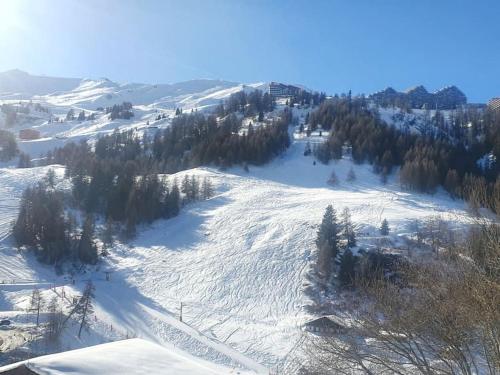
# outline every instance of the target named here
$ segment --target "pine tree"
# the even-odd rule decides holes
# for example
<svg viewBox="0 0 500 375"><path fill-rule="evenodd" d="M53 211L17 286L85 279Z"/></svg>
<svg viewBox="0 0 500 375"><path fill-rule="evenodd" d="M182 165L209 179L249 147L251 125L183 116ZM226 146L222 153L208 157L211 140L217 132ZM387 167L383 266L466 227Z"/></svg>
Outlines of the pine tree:
<svg viewBox="0 0 500 375"><path fill-rule="evenodd" d="M81 122L84 121L85 121L86 117L85 115L85 111L82 110L79 114L77 120Z"/></svg>
<svg viewBox="0 0 500 375"><path fill-rule="evenodd" d="M70 109L67 114L66 116L66 120L69 121L74 120L75 115L74 114L74 110L72 109Z"/></svg>
<svg viewBox="0 0 500 375"><path fill-rule="evenodd" d="M202 184L201 191L202 189L202 197L205 201L206 200L210 198L214 195L214 190L211 182L209 178L208 177L204 177Z"/></svg>
<svg viewBox="0 0 500 375"><path fill-rule="evenodd" d="M54 188L55 184L55 171L51 168L50 168L47 173L46 178L47 185L52 188Z"/></svg>
<svg viewBox="0 0 500 375"><path fill-rule="evenodd" d="M382 222L380 229L380 233L384 236L386 236L388 235L390 230L389 225L387 219L384 219Z"/></svg>
<svg viewBox="0 0 500 375"><path fill-rule="evenodd" d="M180 193L176 178L174 179L171 190L170 191L167 197L166 208L168 217L173 217L179 215L181 200Z"/></svg>
<svg viewBox="0 0 500 375"><path fill-rule="evenodd" d="M86 263L92 264L96 263L98 255L97 254L97 247L94 241L95 221L93 215L89 214L85 219L82 230L82 233L78 245L78 256L81 262Z"/></svg>
<svg viewBox="0 0 500 375"><path fill-rule="evenodd" d="M354 282L355 274L356 257L353 254L350 249L346 249L342 255L340 264L338 277L342 285L350 285Z"/></svg>
<svg viewBox="0 0 500 375"><path fill-rule="evenodd" d="M93 303L94 293L95 289L91 281L89 280L86 285L82 296L77 303L74 309L74 313L79 321L80 319L80 325L78 335L79 339L81 337L81 333L83 328L89 329L90 316L93 312Z"/></svg>
<svg viewBox="0 0 500 375"><path fill-rule="evenodd" d="M31 158L30 155L23 152L20 152L19 157L18 168L31 168L32 166Z"/></svg>
<svg viewBox="0 0 500 375"><path fill-rule="evenodd" d="M354 227L351 220L351 215L349 209L350 208L345 207L342 213L341 218L342 234L345 240L346 240L346 244L347 248L351 248L355 246L356 246L356 240Z"/></svg>
<svg viewBox="0 0 500 375"><path fill-rule="evenodd" d="M189 186L189 200L191 201L197 201L200 195L200 190L198 178L194 175L192 175L190 179Z"/></svg>
<svg viewBox="0 0 500 375"><path fill-rule="evenodd" d="M188 201L190 200L190 179L188 175L186 173L186 176L185 174L181 183L181 191L184 195L187 202Z"/></svg>
<svg viewBox="0 0 500 375"><path fill-rule="evenodd" d="M330 277L332 269L332 263L338 252L338 229L336 213L332 205L327 205L320 227L317 234L316 244L318 249L318 268L320 273L327 279Z"/></svg>

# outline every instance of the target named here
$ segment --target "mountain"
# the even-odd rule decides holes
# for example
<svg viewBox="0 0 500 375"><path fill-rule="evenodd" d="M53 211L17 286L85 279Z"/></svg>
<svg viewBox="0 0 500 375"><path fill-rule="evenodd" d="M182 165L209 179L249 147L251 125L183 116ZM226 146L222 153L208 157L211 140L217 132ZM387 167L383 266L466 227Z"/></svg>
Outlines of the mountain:
<svg viewBox="0 0 500 375"><path fill-rule="evenodd" d="M259 88L266 89L266 84L260 83L247 85L223 80L200 79L170 84L153 84L131 83L121 84L105 78L99 79L83 79L37 76L18 70L11 70L0 74L0 99L34 99L51 105L68 107L73 106L84 109L94 110L99 107L107 107L127 101L137 105L148 105L168 109L174 109L178 107L201 109L215 105L232 93L242 90Z"/></svg>
<svg viewBox="0 0 500 375"><path fill-rule="evenodd" d="M63 91L69 91L75 88L80 84L81 80L73 78L67 78L51 77L31 75L23 71L17 69L4 72L0 72L0 97L25 98L35 95L45 95Z"/></svg>
<svg viewBox="0 0 500 375"><path fill-rule="evenodd" d="M467 99L464 93L455 86L449 86L436 91L433 93L429 93L424 86L420 85L409 89L404 92L399 92L390 87L370 95L368 98L378 105L383 106L393 105L400 106L407 106L410 108L419 109L424 108L446 110L454 109L467 104Z"/></svg>

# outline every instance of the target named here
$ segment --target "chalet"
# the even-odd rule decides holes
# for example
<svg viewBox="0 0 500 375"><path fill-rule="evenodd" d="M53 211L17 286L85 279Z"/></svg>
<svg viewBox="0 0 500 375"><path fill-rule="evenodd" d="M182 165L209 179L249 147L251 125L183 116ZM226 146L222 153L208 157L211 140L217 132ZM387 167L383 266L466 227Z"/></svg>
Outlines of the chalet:
<svg viewBox="0 0 500 375"><path fill-rule="evenodd" d="M344 326L336 322L333 317L324 316L320 318L310 321L304 324L304 330L315 334L324 335L331 335L338 334L343 332L345 328Z"/></svg>
<svg viewBox="0 0 500 375"><path fill-rule="evenodd" d="M32 129L23 129L19 131L19 138L23 140L30 140L39 139L40 137L40 133L38 130Z"/></svg>

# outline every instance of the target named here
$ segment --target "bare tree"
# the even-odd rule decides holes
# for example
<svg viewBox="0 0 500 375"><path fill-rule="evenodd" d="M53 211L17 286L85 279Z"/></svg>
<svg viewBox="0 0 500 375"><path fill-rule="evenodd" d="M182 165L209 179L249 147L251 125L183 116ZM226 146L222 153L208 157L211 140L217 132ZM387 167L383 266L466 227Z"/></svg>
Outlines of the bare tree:
<svg viewBox="0 0 500 375"><path fill-rule="evenodd" d="M402 276L399 283L391 283L381 279L358 282L357 286L364 304L350 312L348 327L340 334L333 337L311 337L306 348L309 360L307 367L310 374L350 374L354 373L377 374L471 375L480 373L493 375L500 373L500 270L499 266L500 252L500 229L497 223L489 223L476 228L461 246L449 246L431 260L401 266L400 272Z"/></svg>
<svg viewBox="0 0 500 375"><path fill-rule="evenodd" d="M37 314L36 319L36 324L38 327L39 323L39 319L41 308L43 307L44 303L43 298L41 294L39 289L35 287L33 290L30 300L29 310L33 312L34 310Z"/></svg>
<svg viewBox="0 0 500 375"><path fill-rule="evenodd" d="M89 325L89 318L93 311L93 305L92 300L94 297L94 291L95 289L91 281L89 280L86 285L82 296L77 303L74 309L74 313L80 321L80 325L78 335L79 339L81 337L81 333L84 328L88 329Z"/></svg>

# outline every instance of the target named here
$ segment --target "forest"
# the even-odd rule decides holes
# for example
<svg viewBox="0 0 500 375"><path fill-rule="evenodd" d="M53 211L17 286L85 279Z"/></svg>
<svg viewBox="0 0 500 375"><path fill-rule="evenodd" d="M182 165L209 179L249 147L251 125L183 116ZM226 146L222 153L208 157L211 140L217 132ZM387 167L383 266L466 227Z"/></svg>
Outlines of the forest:
<svg viewBox="0 0 500 375"><path fill-rule="evenodd" d="M500 161L500 115L492 111L479 112L474 109L454 111L450 121L445 122L439 112L433 117L434 127L441 131L421 134L401 130L387 124L381 120L377 111L370 106L364 97L354 98L345 95L327 100L309 115L309 121L313 129L321 125L323 129L332 130L328 141L313 150L316 157L324 163L341 158L343 147L347 145L352 148L352 158L357 163L370 162L373 166L375 172L380 174L383 182L394 167L400 167L400 180L402 187L419 191L433 193L438 186L442 186L454 197L464 198L475 207L487 207L499 213L500 189L500 163L495 163L487 168L481 166L477 161L489 154Z"/></svg>

